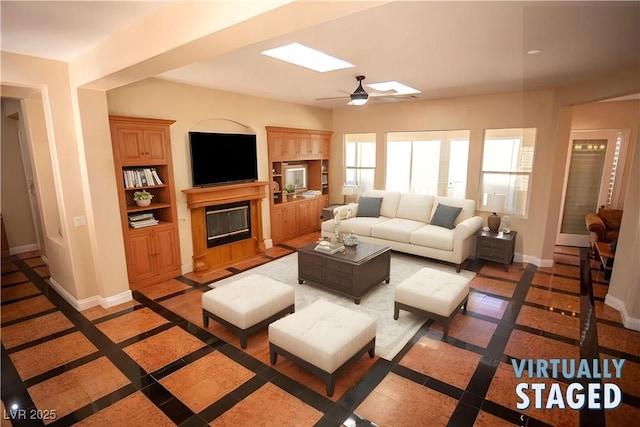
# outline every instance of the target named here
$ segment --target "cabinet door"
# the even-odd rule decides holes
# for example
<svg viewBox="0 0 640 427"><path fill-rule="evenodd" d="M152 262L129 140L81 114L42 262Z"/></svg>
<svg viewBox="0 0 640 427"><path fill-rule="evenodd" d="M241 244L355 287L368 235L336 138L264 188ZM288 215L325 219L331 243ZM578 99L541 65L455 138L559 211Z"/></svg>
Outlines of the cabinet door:
<svg viewBox="0 0 640 427"><path fill-rule="evenodd" d="M165 134L164 130L160 129L143 129L144 143L144 152L146 161L153 164L165 164L167 161Z"/></svg>
<svg viewBox="0 0 640 427"><path fill-rule="evenodd" d="M309 232L316 231L320 229L320 218L322 214L322 210L320 207L320 201L317 199L312 199L309 203Z"/></svg>
<svg viewBox="0 0 640 427"><path fill-rule="evenodd" d="M331 143L330 136L324 135L322 136L321 149L321 155L323 159L328 159L330 156L330 149Z"/></svg>
<svg viewBox="0 0 640 427"><path fill-rule="evenodd" d="M296 237L298 234L298 230L297 209L294 203L290 206L284 206L284 238L288 239Z"/></svg>
<svg viewBox="0 0 640 427"><path fill-rule="evenodd" d="M313 134L310 138L309 157L311 159L320 159L322 154L322 136L317 134Z"/></svg>
<svg viewBox="0 0 640 427"><path fill-rule="evenodd" d="M311 214L310 213L310 203L307 202L298 204L297 209L298 230L298 234L302 234L307 233L310 229Z"/></svg>
<svg viewBox="0 0 640 427"><path fill-rule="evenodd" d="M138 128L138 129L123 127L119 127L117 130L117 141L121 164L125 166L130 165L139 165L144 163L145 155L144 139L142 130Z"/></svg>
<svg viewBox="0 0 640 427"><path fill-rule="evenodd" d="M155 252L154 256L155 260L155 265L157 274L164 274L176 270L180 265L176 249L179 245L176 238L175 230L172 228L165 228L154 232L154 236Z"/></svg>
<svg viewBox="0 0 640 427"><path fill-rule="evenodd" d="M155 274L152 256L154 252L153 245L153 232L144 230L146 231L131 234L129 241L130 257L128 264L129 282L133 282L153 277Z"/></svg>
<svg viewBox="0 0 640 427"><path fill-rule="evenodd" d="M283 207L274 207L272 211L273 216L271 220L271 237L274 242L279 242L283 240L285 235L285 226L284 211Z"/></svg>
<svg viewBox="0 0 640 427"><path fill-rule="evenodd" d="M311 140L310 142L310 136L305 134L298 134L297 137L297 157L303 159L308 159L309 157Z"/></svg>
<svg viewBox="0 0 640 427"><path fill-rule="evenodd" d="M298 149L298 139L297 134L291 133L284 134L283 154L283 158L288 160L291 159L296 159L298 155L297 151Z"/></svg>
<svg viewBox="0 0 640 427"><path fill-rule="evenodd" d="M284 134L281 132L268 132L268 142L271 161L280 161L285 159L283 155L284 151Z"/></svg>

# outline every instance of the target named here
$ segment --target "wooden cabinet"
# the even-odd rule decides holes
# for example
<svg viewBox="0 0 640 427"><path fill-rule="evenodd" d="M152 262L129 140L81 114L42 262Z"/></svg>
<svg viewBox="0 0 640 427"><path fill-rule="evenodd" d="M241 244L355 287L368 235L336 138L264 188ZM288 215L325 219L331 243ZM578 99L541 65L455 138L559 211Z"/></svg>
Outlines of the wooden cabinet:
<svg viewBox="0 0 640 427"><path fill-rule="evenodd" d="M109 116L121 218L130 288L135 289L180 275L181 267L177 223L176 199L174 187L169 126L175 121L119 116ZM149 206L137 206L134 200L134 194L142 189L154 195Z"/></svg>
<svg viewBox="0 0 640 427"><path fill-rule="evenodd" d="M129 166L151 164L166 164L167 160L165 138L165 132L161 129L142 129L126 126L118 126L117 131L116 142L120 159L123 166Z"/></svg>
<svg viewBox="0 0 640 427"><path fill-rule="evenodd" d="M277 204L271 208L271 239L276 243L292 239L301 235L313 232L320 229L322 211L328 204L328 196L320 196L309 199L299 198L283 203Z"/></svg>
<svg viewBox="0 0 640 427"><path fill-rule="evenodd" d="M272 239L275 244L308 233L319 230L321 222L322 209L328 205L329 195L329 168L330 144L332 132L278 127L267 127L269 160L272 172L271 211L271 223ZM306 190L316 191L318 197L304 198L299 194L295 197L285 194L285 172L289 167L303 166L306 170Z"/></svg>

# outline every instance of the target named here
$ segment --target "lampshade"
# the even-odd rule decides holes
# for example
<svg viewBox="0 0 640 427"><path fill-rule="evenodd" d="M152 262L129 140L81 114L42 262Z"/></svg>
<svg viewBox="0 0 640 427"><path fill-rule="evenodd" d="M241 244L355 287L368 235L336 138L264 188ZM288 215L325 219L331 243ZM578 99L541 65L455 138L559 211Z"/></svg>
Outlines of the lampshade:
<svg viewBox="0 0 640 427"><path fill-rule="evenodd" d="M347 204L347 196L353 195L354 193L354 187L344 185L346 186L343 186L341 193L343 196L343 203L346 204Z"/></svg>
<svg viewBox="0 0 640 427"><path fill-rule="evenodd" d="M354 194L354 188L350 186L343 186L342 190L341 195L345 196Z"/></svg>
<svg viewBox="0 0 640 427"><path fill-rule="evenodd" d="M505 194L487 194L487 210L496 213L504 211L505 199Z"/></svg>
<svg viewBox="0 0 640 427"><path fill-rule="evenodd" d="M365 76L358 76L355 78L359 81L358 86L354 92L350 96L352 106L353 105L364 105L367 101L369 96L367 92L363 88L361 83Z"/></svg>

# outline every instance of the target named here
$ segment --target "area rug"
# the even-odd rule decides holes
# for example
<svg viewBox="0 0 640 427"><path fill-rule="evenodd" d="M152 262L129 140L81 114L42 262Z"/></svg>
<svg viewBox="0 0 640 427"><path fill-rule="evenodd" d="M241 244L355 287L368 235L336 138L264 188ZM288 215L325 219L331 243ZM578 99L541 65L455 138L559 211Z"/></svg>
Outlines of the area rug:
<svg viewBox="0 0 640 427"><path fill-rule="evenodd" d="M211 284L212 288L224 286L248 275L259 274L295 287L295 300L296 310L302 309L318 299L323 299L369 315L377 319L376 344L375 352L377 356L387 360L392 360L425 322L427 318L401 310L398 321L393 319L393 299L395 287L414 273L424 267L455 273L455 265L435 262L424 258L393 252L391 256L390 283L381 283L368 292L361 300L360 304L355 304L353 299L321 289L308 282L298 285L297 272L297 253L292 254ZM475 273L463 270L459 274L472 279Z"/></svg>

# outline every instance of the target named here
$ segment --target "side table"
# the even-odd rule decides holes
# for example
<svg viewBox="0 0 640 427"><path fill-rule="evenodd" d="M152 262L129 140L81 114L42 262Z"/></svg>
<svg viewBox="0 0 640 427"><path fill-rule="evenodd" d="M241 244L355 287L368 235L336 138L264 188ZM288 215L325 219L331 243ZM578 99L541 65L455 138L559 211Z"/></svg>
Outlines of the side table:
<svg viewBox="0 0 640 427"><path fill-rule="evenodd" d="M611 249L611 245L608 243L600 242L596 242L595 244L601 263L600 269L604 272L604 280L609 281L610 279L614 261L615 257L615 253Z"/></svg>
<svg viewBox="0 0 640 427"><path fill-rule="evenodd" d="M322 220L325 221L333 219L333 212L334 208L338 206L343 206L339 204L332 204L322 209Z"/></svg>
<svg viewBox="0 0 640 427"><path fill-rule="evenodd" d="M515 243L517 232L512 230L510 233L495 232L479 230L476 234L476 258L503 263L505 271L508 271L509 264L513 264Z"/></svg>

